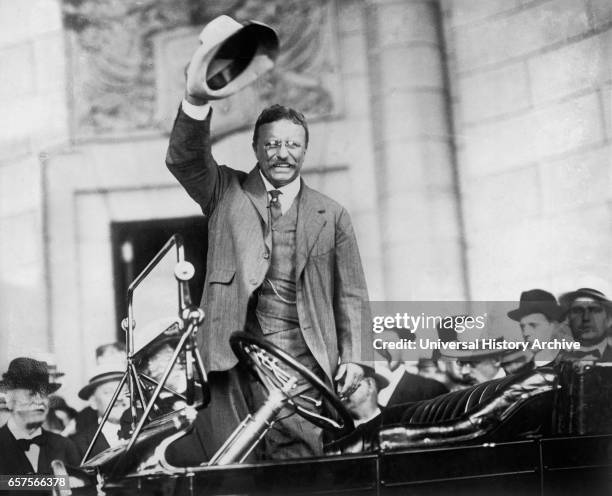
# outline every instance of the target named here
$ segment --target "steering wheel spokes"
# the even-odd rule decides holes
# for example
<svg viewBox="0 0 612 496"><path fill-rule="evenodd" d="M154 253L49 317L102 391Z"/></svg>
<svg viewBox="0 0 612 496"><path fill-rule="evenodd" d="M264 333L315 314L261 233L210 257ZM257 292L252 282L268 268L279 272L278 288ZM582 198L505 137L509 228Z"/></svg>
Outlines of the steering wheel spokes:
<svg viewBox="0 0 612 496"><path fill-rule="evenodd" d="M271 343L244 332L234 332L230 339L231 347L239 359L250 366L251 371L270 393L274 389L281 390L286 398L285 406L292 408L295 412L316 425L324 429L346 434L354 428L351 416L333 390L311 371L286 352ZM324 404L330 415L320 412ZM311 394L312 389L319 393L320 399Z"/></svg>

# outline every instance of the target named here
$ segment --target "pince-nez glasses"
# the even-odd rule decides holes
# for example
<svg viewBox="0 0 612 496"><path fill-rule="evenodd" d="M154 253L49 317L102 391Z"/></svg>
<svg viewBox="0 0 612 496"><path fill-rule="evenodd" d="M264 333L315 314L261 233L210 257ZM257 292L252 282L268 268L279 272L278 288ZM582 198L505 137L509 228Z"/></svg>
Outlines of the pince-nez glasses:
<svg viewBox="0 0 612 496"><path fill-rule="evenodd" d="M298 142L291 140L273 140L266 142L263 146L266 151L271 151L276 152L281 149L283 143L288 150L297 150L301 148L302 144Z"/></svg>

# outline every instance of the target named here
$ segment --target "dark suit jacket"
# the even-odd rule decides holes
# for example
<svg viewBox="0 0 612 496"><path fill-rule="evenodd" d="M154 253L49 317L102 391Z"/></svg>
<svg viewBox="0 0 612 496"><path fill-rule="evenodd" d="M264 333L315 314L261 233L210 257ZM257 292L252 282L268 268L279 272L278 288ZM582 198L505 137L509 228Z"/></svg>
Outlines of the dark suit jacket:
<svg viewBox="0 0 612 496"><path fill-rule="evenodd" d="M248 174L217 164L212 156L210 144L210 113L206 121L195 121L179 110L170 139L166 162L169 169L209 218L208 224L209 238L206 280L201 304L206 316L199 337L200 351L208 371L227 370L234 366L237 360L228 343L230 334L245 327L249 298L264 280L270 264L271 240L268 227L267 194L257 166ZM371 347L365 344L362 351L361 325L364 320L369 325L370 319L366 285L356 241L349 216L345 209L329 198L311 189L303 181L298 200L296 271L297 310L305 341L325 373L331 378L339 361L346 362L360 362Z"/></svg>
<svg viewBox="0 0 612 496"><path fill-rule="evenodd" d="M43 431L47 437L47 442L40 447L40 453L37 468L32 467L28 459L23 451L18 445L14 437L5 424L0 430L0 474L26 474L30 473L51 474L52 472L50 464L53 460L58 459L62 461L67 465L76 466L81 462L76 448L72 441L57 434L47 431Z"/></svg>
<svg viewBox="0 0 612 496"><path fill-rule="evenodd" d="M70 438L74 443L78 451L80 459L84 456L94 436L98 426L92 428L91 427L86 430L78 431L73 435ZM91 452L90 453L88 458L90 458L110 447L103 433L101 432L96 441Z"/></svg>
<svg viewBox="0 0 612 496"><path fill-rule="evenodd" d="M390 397L386 406L389 407L401 404L418 401L435 397L450 391L440 382L414 374L404 372L404 373Z"/></svg>

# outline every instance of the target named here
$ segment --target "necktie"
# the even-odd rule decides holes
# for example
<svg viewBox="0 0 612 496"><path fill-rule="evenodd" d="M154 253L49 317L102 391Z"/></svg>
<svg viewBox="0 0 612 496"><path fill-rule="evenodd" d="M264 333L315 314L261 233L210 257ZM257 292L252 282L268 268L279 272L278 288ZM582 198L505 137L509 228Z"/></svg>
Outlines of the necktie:
<svg viewBox="0 0 612 496"><path fill-rule="evenodd" d="M25 452L29 450L31 445L33 444L37 444L38 446L42 446L45 442L45 438L43 434L42 434L30 439L16 439L17 443L21 449Z"/></svg>
<svg viewBox="0 0 612 496"><path fill-rule="evenodd" d="M272 222L274 223L282 214L281 205L279 197L283 193L278 190L271 190L268 192L270 195L270 200L269 204Z"/></svg>

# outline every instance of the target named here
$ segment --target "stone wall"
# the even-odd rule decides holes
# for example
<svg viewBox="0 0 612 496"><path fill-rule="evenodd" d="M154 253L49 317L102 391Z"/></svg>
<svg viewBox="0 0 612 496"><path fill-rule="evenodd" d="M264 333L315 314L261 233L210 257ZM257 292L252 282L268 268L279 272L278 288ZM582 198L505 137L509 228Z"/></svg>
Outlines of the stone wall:
<svg viewBox="0 0 612 496"><path fill-rule="evenodd" d="M2 110L2 122L0 126L0 338L0 368L4 370L8 360L17 354L45 352L54 346L53 337L49 332L46 293L43 198L44 193L40 155L65 142L68 134L67 123L68 108L65 96L65 73L64 40L58 0L32 0L26 1L0 0L0 106Z"/></svg>
<svg viewBox="0 0 612 496"><path fill-rule="evenodd" d="M465 215L471 296L475 299L517 298L521 290L533 287L544 287L558 293L586 284L610 291L612 279L610 248L612 241L612 148L611 144L612 22L612 3L606 0L450 0L443 2L446 33L454 103L453 107L463 204Z"/></svg>

